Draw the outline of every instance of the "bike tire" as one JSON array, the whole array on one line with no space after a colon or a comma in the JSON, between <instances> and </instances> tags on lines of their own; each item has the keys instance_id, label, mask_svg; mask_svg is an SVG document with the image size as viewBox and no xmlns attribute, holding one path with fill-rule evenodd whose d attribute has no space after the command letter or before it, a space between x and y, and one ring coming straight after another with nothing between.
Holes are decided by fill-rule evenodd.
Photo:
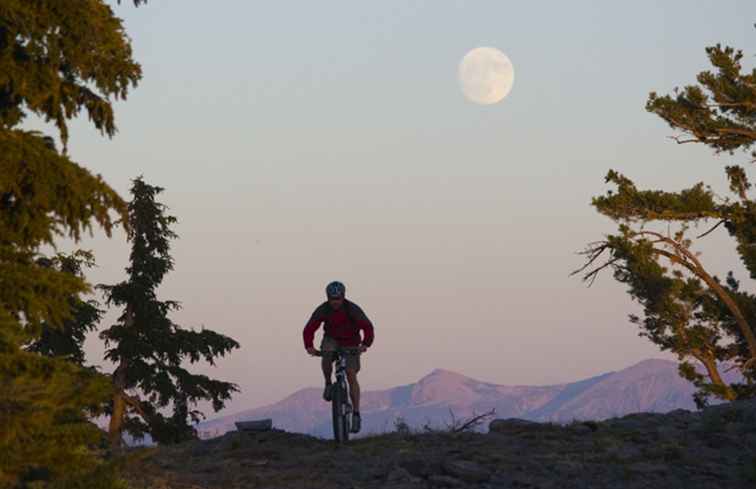
<instances>
[{"instance_id":1,"label":"bike tire","mask_svg":"<svg viewBox=\"0 0 756 489\"><path fill-rule=\"evenodd\" d=\"M342 417L341 415L342 430L344 434L343 439L343 443L349 440L350 431L351 427L349 421L351 414L351 406L348 405L348 394L345 386L342 390Z\"/></svg>"},{"instance_id":2,"label":"bike tire","mask_svg":"<svg viewBox=\"0 0 756 489\"><path fill-rule=\"evenodd\" d=\"M332 417L334 440L338 443L343 443L348 439L348 435L346 417L343 413L343 408L342 406L345 401L345 393L340 385L338 383L333 387L332 400Z\"/></svg>"}]
</instances>

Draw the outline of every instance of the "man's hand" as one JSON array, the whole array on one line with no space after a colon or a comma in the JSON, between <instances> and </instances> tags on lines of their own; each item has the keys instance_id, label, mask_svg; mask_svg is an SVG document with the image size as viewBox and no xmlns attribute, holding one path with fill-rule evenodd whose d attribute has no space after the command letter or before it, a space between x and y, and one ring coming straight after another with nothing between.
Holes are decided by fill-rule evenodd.
<instances>
[{"instance_id":1,"label":"man's hand","mask_svg":"<svg viewBox=\"0 0 756 489\"><path fill-rule=\"evenodd\" d=\"M317 356L319 352L318 351L318 350L313 347L310 347L306 349L307 353L311 355L312 356Z\"/></svg>"},{"instance_id":2,"label":"man's hand","mask_svg":"<svg viewBox=\"0 0 756 489\"><path fill-rule=\"evenodd\" d=\"M359 347L359 352L361 353L365 353L368 349L368 347L363 344L362 343Z\"/></svg>"}]
</instances>

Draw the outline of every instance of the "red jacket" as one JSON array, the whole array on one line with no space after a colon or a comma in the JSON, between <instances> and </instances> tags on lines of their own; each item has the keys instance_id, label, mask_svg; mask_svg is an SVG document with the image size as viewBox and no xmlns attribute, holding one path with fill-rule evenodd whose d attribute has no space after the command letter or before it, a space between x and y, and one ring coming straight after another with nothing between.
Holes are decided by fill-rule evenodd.
<instances>
[{"instance_id":1,"label":"red jacket","mask_svg":"<svg viewBox=\"0 0 756 489\"><path fill-rule=\"evenodd\" d=\"M368 347L373 343L374 335L373 325L359 306L345 299L342 306L338 310L334 310L329 303L325 302L316 308L303 331L303 337L305 348L312 348L315 333L321 324L325 323L324 330L325 335L334 339L343 347L355 347L362 344ZM361 330L363 334L361 338L360 334Z\"/></svg>"}]
</instances>

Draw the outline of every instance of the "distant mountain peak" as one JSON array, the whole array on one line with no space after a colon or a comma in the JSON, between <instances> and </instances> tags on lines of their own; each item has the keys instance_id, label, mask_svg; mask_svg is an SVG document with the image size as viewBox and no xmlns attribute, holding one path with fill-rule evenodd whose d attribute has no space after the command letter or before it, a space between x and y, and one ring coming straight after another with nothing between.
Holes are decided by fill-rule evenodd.
<instances>
[{"instance_id":1,"label":"distant mountain peak","mask_svg":"<svg viewBox=\"0 0 756 489\"><path fill-rule=\"evenodd\" d=\"M434 368L430 373L423 377L418 381L418 384L426 383L430 381L447 381L454 382L474 380L459 373L455 372L446 369L438 368Z\"/></svg>"},{"instance_id":2,"label":"distant mountain peak","mask_svg":"<svg viewBox=\"0 0 756 489\"><path fill-rule=\"evenodd\" d=\"M676 363L670 360L663 359L657 358L652 358L643 360L625 369L626 370L637 368L656 368L675 367L678 365Z\"/></svg>"},{"instance_id":3,"label":"distant mountain peak","mask_svg":"<svg viewBox=\"0 0 756 489\"><path fill-rule=\"evenodd\" d=\"M411 403L418 405L445 403L467 403L472 402L480 396L475 391L475 386L479 383L475 380L458 373L448 370L436 368L427 375L419 380L412 388L410 398Z\"/></svg>"},{"instance_id":4,"label":"distant mountain peak","mask_svg":"<svg viewBox=\"0 0 756 489\"><path fill-rule=\"evenodd\" d=\"M613 373L614 373L617 379L622 379L643 378L652 375L656 376L660 375L664 375L676 377L679 375L676 363L669 360L659 359L646 359L631 366Z\"/></svg>"}]
</instances>

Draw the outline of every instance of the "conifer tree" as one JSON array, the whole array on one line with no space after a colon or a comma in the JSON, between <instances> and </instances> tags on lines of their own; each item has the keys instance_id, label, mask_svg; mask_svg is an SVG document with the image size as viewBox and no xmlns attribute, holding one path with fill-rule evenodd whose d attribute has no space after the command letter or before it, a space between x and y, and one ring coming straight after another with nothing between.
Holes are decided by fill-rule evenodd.
<instances>
[{"instance_id":1,"label":"conifer tree","mask_svg":"<svg viewBox=\"0 0 756 489\"><path fill-rule=\"evenodd\" d=\"M120 21L102 0L3 0L0 4L0 487L59 487L78 484L93 487L107 487L114 481L102 472L103 465L91 447L100 439L100 432L86 416L110 395L108 379L71 361L26 350L31 345L38 344L46 327L61 327L72 318L71 298L90 290L83 277L49 265L41 250L63 237L78 241L82 233L99 225L110 235L117 214L126 215L125 202L100 178L67 157L68 121L85 109L93 125L109 137L116 132L111 99L126 97L129 88L137 83L141 75L139 65L132 60L131 47ZM19 127L29 113L55 124L64 146L62 153L57 151L51 137Z\"/></svg>"},{"instance_id":2,"label":"conifer tree","mask_svg":"<svg viewBox=\"0 0 756 489\"><path fill-rule=\"evenodd\" d=\"M112 286L101 286L108 303L124 308L117 323L100 334L108 347L105 357L116 365L112 378L114 390L109 431L112 446L119 447L124 429L138 438L147 432L158 443L174 443L194 437L195 432L189 421L198 421L203 414L191 406L202 400L210 400L217 412L237 389L236 385L189 372L182 365L186 360L192 363L203 360L211 364L217 358L240 346L233 339L206 329L196 331L184 329L170 320L169 313L180 308L179 302L157 300L157 289L166 274L173 269L174 263L170 253L170 241L178 236L170 229L177 219L166 214L166 207L155 199L163 188L148 185L141 177L133 181L131 201L128 206L130 230L128 238L132 245L126 281ZM172 416L164 416L163 411L173 408Z\"/></svg>"},{"instance_id":3,"label":"conifer tree","mask_svg":"<svg viewBox=\"0 0 756 489\"><path fill-rule=\"evenodd\" d=\"M723 281L707 269L705 258L695 251L695 243L723 227L734 241L734 248L752 280L756 279L756 207L749 194L751 185L745 168L737 164L724 167L723 173L732 195L721 199L704 181L678 192L659 190L639 190L629 178L615 171L609 171L606 181L615 185L617 190L593 199L593 207L619 224L618 232L588 246L584 252L588 262L577 272L584 272L584 279L591 282L602 269L611 269L616 280L627 285L630 295L643 306L643 316L631 315L631 322L640 326L641 332L663 350L675 353L680 360L680 374L699 387L695 399L699 406L705 405L710 397L731 400L756 396L756 295L744 289L732 270ZM678 89L671 95L650 94L646 108L666 121L679 134L673 137L678 144L704 144L718 153L732 154L750 151L756 141L756 70L744 71L741 64L743 52L718 45L706 49L714 70L701 72L697 78L698 84ZM742 373L743 381L728 383L721 370L731 366ZM695 236L691 230L702 225L710 225L708 230ZM676 225L675 230L655 229L653 224ZM696 362L703 366L705 375L696 368ZM749 154L756 162L756 150Z\"/></svg>"},{"instance_id":4,"label":"conifer tree","mask_svg":"<svg viewBox=\"0 0 756 489\"><path fill-rule=\"evenodd\" d=\"M96 330L103 312L99 307L97 301L93 299L85 300L79 295L73 295L69 297L70 317L64 320L60 327L44 321L41 326L39 337L28 346L25 350L68 360L78 365L85 366L85 357L83 346L87 334ZM84 279L83 269L94 266L94 257L92 253L84 250L79 250L70 254L60 253L52 258L42 258L37 262L44 266Z\"/></svg>"}]
</instances>

